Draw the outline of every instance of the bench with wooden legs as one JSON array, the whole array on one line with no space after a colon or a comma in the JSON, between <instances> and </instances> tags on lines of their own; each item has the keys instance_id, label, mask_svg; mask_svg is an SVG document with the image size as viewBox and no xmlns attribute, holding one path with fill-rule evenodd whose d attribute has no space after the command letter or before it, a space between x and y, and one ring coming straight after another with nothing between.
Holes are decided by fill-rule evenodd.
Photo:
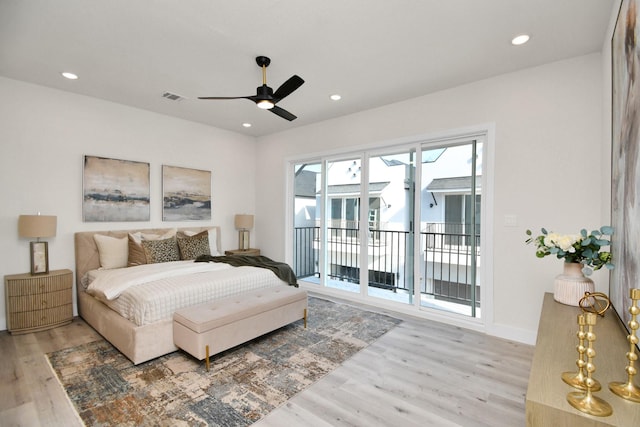
<instances>
[{"instance_id":1,"label":"bench with wooden legs","mask_svg":"<svg viewBox=\"0 0 640 427\"><path fill-rule=\"evenodd\" d=\"M209 360L211 356L260 336L303 318L305 329L307 325L307 292L295 287L284 285L261 289L218 300L184 308L175 312L173 319L173 335L175 345L200 360L205 359L207 370L209 370Z\"/></svg>"}]
</instances>

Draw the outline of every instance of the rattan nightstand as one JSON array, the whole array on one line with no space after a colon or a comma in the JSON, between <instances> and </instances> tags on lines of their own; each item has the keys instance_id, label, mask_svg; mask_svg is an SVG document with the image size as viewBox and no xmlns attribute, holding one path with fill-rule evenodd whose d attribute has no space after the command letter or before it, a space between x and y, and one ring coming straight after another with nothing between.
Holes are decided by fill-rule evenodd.
<instances>
[{"instance_id":1,"label":"rattan nightstand","mask_svg":"<svg viewBox=\"0 0 640 427\"><path fill-rule=\"evenodd\" d=\"M73 316L72 297L73 275L71 270L66 269L53 271L46 274L32 275L28 273L5 276L5 291L7 326L8 331L12 334L17 334L40 331L63 325L71 322Z\"/></svg>"}]
</instances>

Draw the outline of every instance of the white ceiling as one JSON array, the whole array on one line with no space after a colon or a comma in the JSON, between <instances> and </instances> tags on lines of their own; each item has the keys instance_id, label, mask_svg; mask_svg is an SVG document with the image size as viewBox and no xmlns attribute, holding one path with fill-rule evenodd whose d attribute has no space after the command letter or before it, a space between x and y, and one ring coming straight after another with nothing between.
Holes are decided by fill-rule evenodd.
<instances>
[{"instance_id":1,"label":"white ceiling","mask_svg":"<svg viewBox=\"0 0 640 427\"><path fill-rule=\"evenodd\" d=\"M0 75L11 78L82 94L255 136L264 135L376 107L509 72L580 55L601 51L613 8L618 0L205 0L0 0ZM267 71L267 82L274 90L295 73L307 82L278 105L299 117L291 122L258 108L249 100L204 101L197 96L253 96L263 77L254 57L266 55L273 61ZM532 35L529 43L518 48L510 44L511 38L523 32ZM187 98L177 102L161 97L166 90ZM62 70L80 75L74 82L60 77ZM343 95L337 103L328 98L333 92ZM254 125L246 130L240 124L248 121Z\"/></svg>"}]
</instances>

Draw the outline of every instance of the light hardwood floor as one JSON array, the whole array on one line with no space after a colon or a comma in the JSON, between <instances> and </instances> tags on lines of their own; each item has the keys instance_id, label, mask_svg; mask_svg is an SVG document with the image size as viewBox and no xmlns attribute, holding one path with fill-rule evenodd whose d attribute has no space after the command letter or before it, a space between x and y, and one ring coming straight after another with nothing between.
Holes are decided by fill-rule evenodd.
<instances>
[{"instance_id":1,"label":"light hardwood floor","mask_svg":"<svg viewBox=\"0 0 640 427\"><path fill-rule=\"evenodd\" d=\"M258 427L304 426L507 426L525 426L525 396L533 350L532 346L506 341L452 326L393 313L388 313L405 321L335 370L254 425ZM77 317L71 324L47 331L15 336L0 331L0 426L78 426L82 425L51 370L44 354L99 339L99 334Z\"/></svg>"}]
</instances>

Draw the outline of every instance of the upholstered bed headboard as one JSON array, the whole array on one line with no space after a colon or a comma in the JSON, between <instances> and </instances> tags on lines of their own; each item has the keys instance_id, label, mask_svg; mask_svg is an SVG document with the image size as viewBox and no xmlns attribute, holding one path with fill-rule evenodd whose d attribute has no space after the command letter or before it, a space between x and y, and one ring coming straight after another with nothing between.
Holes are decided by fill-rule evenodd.
<instances>
[{"instance_id":1,"label":"upholstered bed headboard","mask_svg":"<svg viewBox=\"0 0 640 427\"><path fill-rule=\"evenodd\" d=\"M121 230L90 231L78 232L74 234L75 254L76 276L76 283L78 291L82 290L81 280L85 273L89 271L100 267L100 262L98 248L93 235L98 234L118 238L126 237L128 233L140 232L154 234L163 234L176 227L170 227L168 228L160 228ZM220 226L208 226L204 227L182 227L176 229L179 231L191 231L198 232L211 229L216 229L216 246L220 252L221 250Z\"/></svg>"}]
</instances>

